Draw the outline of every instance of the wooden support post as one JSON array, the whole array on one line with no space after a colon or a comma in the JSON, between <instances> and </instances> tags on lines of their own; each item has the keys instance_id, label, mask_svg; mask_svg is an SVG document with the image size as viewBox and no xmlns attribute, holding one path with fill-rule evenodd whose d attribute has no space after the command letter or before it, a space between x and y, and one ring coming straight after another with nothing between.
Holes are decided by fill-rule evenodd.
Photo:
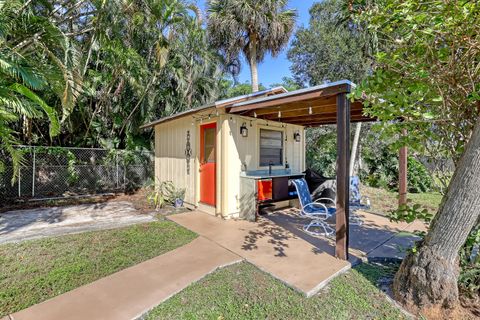
<instances>
[{"instance_id":1,"label":"wooden support post","mask_svg":"<svg viewBox=\"0 0 480 320\"><path fill-rule=\"evenodd\" d=\"M349 175L350 141L350 102L347 98L345 93L341 93L337 95L337 186L336 209L336 247L335 254L338 259L348 260L349 230L349 189L350 179Z\"/></svg>"},{"instance_id":2,"label":"wooden support post","mask_svg":"<svg viewBox=\"0 0 480 320\"><path fill-rule=\"evenodd\" d=\"M407 146L404 146L400 148L399 155L399 206L407 203L407 159L408 151Z\"/></svg>"}]
</instances>

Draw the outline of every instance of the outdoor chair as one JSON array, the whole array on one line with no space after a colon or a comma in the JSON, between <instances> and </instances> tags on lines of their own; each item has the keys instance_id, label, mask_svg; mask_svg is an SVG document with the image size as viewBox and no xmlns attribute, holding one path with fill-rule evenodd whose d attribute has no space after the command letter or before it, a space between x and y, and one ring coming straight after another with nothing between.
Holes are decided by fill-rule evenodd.
<instances>
[{"instance_id":1,"label":"outdoor chair","mask_svg":"<svg viewBox=\"0 0 480 320\"><path fill-rule=\"evenodd\" d=\"M305 179L298 179L293 181L299 195L300 202L302 209L302 215L308 217L315 218L310 223L304 226L304 230L309 233L316 235L330 235L334 233L334 230L325 221L336 214L336 199L321 197L312 202L312 199ZM349 205L351 213L350 212L349 220L350 224L359 226L363 224L363 219L355 212L358 210L365 210L370 208L370 202L369 197L361 196L360 189L360 180L358 176L350 176L350 201ZM313 232L309 229L314 227L321 227L324 231L324 233ZM300 196L299 188L305 189L303 197Z\"/></svg>"},{"instance_id":2,"label":"outdoor chair","mask_svg":"<svg viewBox=\"0 0 480 320\"><path fill-rule=\"evenodd\" d=\"M360 180L358 176L350 176L350 202L349 206L352 213L351 219L356 220L360 226L363 223L360 217L355 213L358 210L366 210L370 209L370 199L365 196L361 196L360 189Z\"/></svg>"},{"instance_id":3,"label":"outdoor chair","mask_svg":"<svg viewBox=\"0 0 480 320\"><path fill-rule=\"evenodd\" d=\"M312 199L306 180L302 178L293 180L299 199L301 207L301 215L312 219L309 223L304 225L303 230L308 233L314 235L322 235L329 236L335 233L335 230L326 223L326 220L333 216L336 210L334 207L329 208L324 204L317 201L326 199L319 199L314 202ZM320 228L323 232L314 231L313 228Z\"/></svg>"},{"instance_id":4,"label":"outdoor chair","mask_svg":"<svg viewBox=\"0 0 480 320\"><path fill-rule=\"evenodd\" d=\"M360 189L360 180L358 176L351 176L350 179L350 208L354 210L365 209L370 209L370 202L369 198L365 196L361 196Z\"/></svg>"},{"instance_id":5,"label":"outdoor chair","mask_svg":"<svg viewBox=\"0 0 480 320\"><path fill-rule=\"evenodd\" d=\"M350 176L350 200L349 204L350 212L349 221L351 225L362 225L363 221L356 211L361 210L366 210L370 209L370 201L368 197L364 196L362 198L360 191L360 180L358 176ZM328 208L335 208L336 203L336 199L324 198L320 198L315 201L320 201L324 203Z\"/></svg>"}]
</instances>

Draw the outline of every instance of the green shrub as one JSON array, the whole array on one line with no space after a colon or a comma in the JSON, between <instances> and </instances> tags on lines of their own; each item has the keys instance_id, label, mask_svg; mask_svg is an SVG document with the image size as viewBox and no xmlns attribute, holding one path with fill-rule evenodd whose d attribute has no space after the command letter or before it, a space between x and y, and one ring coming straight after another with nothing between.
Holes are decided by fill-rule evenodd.
<instances>
[{"instance_id":1,"label":"green shrub","mask_svg":"<svg viewBox=\"0 0 480 320\"><path fill-rule=\"evenodd\" d=\"M168 204L174 204L176 199L184 199L186 190L183 188L176 188L172 181L163 181L156 184L152 183L147 189L147 201L156 209L161 208Z\"/></svg>"},{"instance_id":2,"label":"green shrub","mask_svg":"<svg viewBox=\"0 0 480 320\"><path fill-rule=\"evenodd\" d=\"M413 157L408 157L407 164L408 191L412 193L417 193L428 192L432 190L433 184L433 180L430 174L426 168L425 165Z\"/></svg>"},{"instance_id":3,"label":"green shrub","mask_svg":"<svg viewBox=\"0 0 480 320\"><path fill-rule=\"evenodd\" d=\"M306 134L307 147L306 150L306 157L307 167L312 169L328 177L336 177L336 130L332 127L328 126L321 128L313 128L307 129Z\"/></svg>"},{"instance_id":4,"label":"green shrub","mask_svg":"<svg viewBox=\"0 0 480 320\"><path fill-rule=\"evenodd\" d=\"M383 140L375 131L371 130L368 127L362 130L362 136L359 147L363 164L362 168L359 173L362 182L372 187L394 190L398 190L398 151L392 150L390 141ZM335 127L329 126L319 128L315 128L307 129L306 134L307 147L306 150L306 156L307 166L312 169L321 173L325 176L332 177L336 176L336 131ZM412 193L418 193L431 191L433 186L433 180L431 176L423 163L419 161L413 156L408 156L408 191Z\"/></svg>"},{"instance_id":5,"label":"green shrub","mask_svg":"<svg viewBox=\"0 0 480 320\"><path fill-rule=\"evenodd\" d=\"M480 296L480 252L479 254L480 246L480 224L476 224L478 225L471 231L459 253L461 270L458 281L459 289L463 292L472 297L476 297Z\"/></svg>"}]
</instances>

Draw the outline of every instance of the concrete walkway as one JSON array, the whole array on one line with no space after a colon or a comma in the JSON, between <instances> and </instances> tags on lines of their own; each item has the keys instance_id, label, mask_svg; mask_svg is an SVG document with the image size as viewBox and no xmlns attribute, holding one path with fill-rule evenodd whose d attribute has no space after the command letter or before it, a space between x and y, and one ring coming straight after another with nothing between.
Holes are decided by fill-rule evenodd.
<instances>
[{"instance_id":1,"label":"concrete walkway","mask_svg":"<svg viewBox=\"0 0 480 320\"><path fill-rule=\"evenodd\" d=\"M142 214L137 211L130 202L124 201L109 202L58 207L39 208L22 210L18 210L0 213L0 244L10 242L15 242L38 238L95 230L116 228L133 224L154 221L155 219L152 215Z\"/></svg>"},{"instance_id":2,"label":"concrete walkway","mask_svg":"<svg viewBox=\"0 0 480 320\"><path fill-rule=\"evenodd\" d=\"M283 282L308 296L315 294L337 275L351 268L352 264L358 263L362 260L382 258L402 258L404 253L399 247L407 248L412 245L416 237L400 233L406 231L421 230L425 227L420 224L392 223L385 217L363 212L360 214L364 223L360 226L351 226L350 233L350 261L335 259L335 238L314 237L304 232L302 228L306 221L295 213L295 209L282 210L266 217L260 217L258 222L226 220L200 212L192 212L169 216L168 218L206 238L211 240L244 258L249 262Z\"/></svg>"},{"instance_id":3,"label":"concrete walkway","mask_svg":"<svg viewBox=\"0 0 480 320\"><path fill-rule=\"evenodd\" d=\"M189 229L213 241L244 258L249 262L283 282L308 296L315 294L335 276L351 268L351 262L334 258L334 248L325 240L323 245L314 245L268 219L260 218L258 222L223 220L205 213L197 211L169 216L168 218Z\"/></svg>"},{"instance_id":4,"label":"concrete walkway","mask_svg":"<svg viewBox=\"0 0 480 320\"><path fill-rule=\"evenodd\" d=\"M92 319L115 320L128 320L135 319L189 285L221 267L241 261L240 257L201 236L188 244L162 255L106 277L11 315L5 319L18 320L83 320Z\"/></svg>"}]
</instances>

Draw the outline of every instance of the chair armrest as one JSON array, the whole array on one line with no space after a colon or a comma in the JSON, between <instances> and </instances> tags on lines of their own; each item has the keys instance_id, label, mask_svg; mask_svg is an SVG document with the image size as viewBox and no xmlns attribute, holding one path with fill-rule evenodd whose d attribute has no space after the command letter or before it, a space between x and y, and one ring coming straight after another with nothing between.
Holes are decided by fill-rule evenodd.
<instances>
[{"instance_id":1,"label":"chair armrest","mask_svg":"<svg viewBox=\"0 0 480 320\"><path fill-rule=\"evenodd\" d=\"M306 205L302 208L302 211L306 214L304 215L313 216L325 216L327 219L330 215L328 209L323 203L322 203L313 202ZM326 211L323 213L308 213L308 214L304 212L304 209L307 207L311 207L309 206L313 206L313 207L317 206L321 206Z\"/></svg>"}]
</instances>

